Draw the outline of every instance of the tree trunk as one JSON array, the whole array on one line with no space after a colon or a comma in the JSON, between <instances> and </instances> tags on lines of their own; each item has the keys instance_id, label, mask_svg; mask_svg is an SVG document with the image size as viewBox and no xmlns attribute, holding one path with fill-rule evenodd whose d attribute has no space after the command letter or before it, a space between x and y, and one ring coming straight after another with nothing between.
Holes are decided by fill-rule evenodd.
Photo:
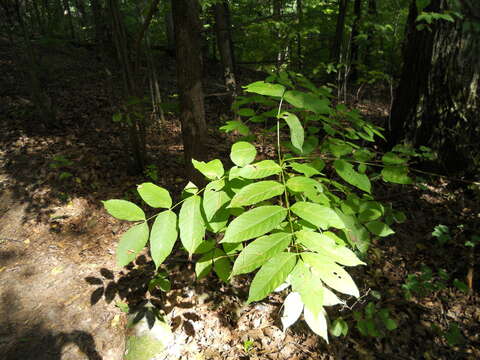
<instances>
[{"instance_id":1,"label":"tree trunk","mask_svg":"<svg viewBox=\"0 0 480 360\"><path fill-rule=\"evenodd\" d=\"M298 72L301 72L303 67L302 48L302 39L300 31L298 31L296 36L297 56L296 67ZM302 0L297 0L296 3L296 11L298 26L300 30L301 30L303 22L303 5Z\"/></svg>"},{"instance_id":2,"label":"tree trunk","mask_svg":"<svg viewBox=\"0 0 480 360\"><path fill-rule=\"evenodd\" d=\"M338 15L337 19L335 37L331 53L331 57L330 61L334 63L339 62L340 58L340 54L342 50L343 40L344 35L345 21L347 10L347 6L348 0L338 0Z\"/></svg>"},{"instance_id":3,"label":"tree trunk","mask_svg":"<svg viewBox=\"0 0 480 360\"><path fill-rule=\"evenodd\" d=\"M224 74L225 85L227 89L231 94L231 104L235 99L237 90L235 76L235 66L232 41L231 36L231 27L229 17L229 12L228 3L226 1L214 5L215 19L215 26L217 42Z\"/></svg>"},{"instance_id":4,"label":"tree trunk","mask_svg":"<svg viewBox=\"0 0 480 360\"><path fill-rule=\"evenodd\" d=\"M101 48L105 44L106 38L106 30L104 12L103 8L99 0L91 0L90 3L93 16L95 31L95 41L97 45Z\"/></svg>"},{"instance_id":5,"label":"tree trunk","mask_svg":"<svg viewBox=\"0 0 480 360\"><path fill-rule=\"evenodd\" d=\"M469 170L479 165L480 151L478 144L480 132L479 119L480 99L480 32L471 21L480 22L474 16L480 13L480 4L475 0L463 0L471 8L462 7L463 19L456 18L455 22L436 20L427 28L419 29L415 20L418 14L415 0L412 2L409 27L409 35L405 49L403 71L392 108L390 123L389 142L391 146L404 139L415 146L426 145L438 152L440 163L444 169L451 172ZM433 0L425 10L431 12L443 12L450 9L446 0ZM423 22L422 26L429 26Z\"/></svg>"},{"instance_id":6,"label":"tree trunk","mask_svg":"<svg viewBox=\"0 0 480 360\"><path fill-rule=\"evenodd\" d=\"M42 87L42 83L39 78L39 73L37 57L34 51L30 38L31 34L29 34L24 20L24 16L19 0L16 0L16 11L19 24L22 32L24 43L25 63L30 85L29 87L35 107L36 113L39 118L46 127L56 126L56 118L54 108L51 99Z\"/></svg>"},{"instance_id":7,"label":"tree trunk","mask_svg":"<svg viewBox=\"0 0 480 360\"><path fill-rule=\"evenodd\" d=\"M75 0L75 5L78 11L79 17L79 21L82 28L84 28L86 27L88 22L86 13L84 0Z\"/></svg>"},{"instance_id":8,"label":"tree trunk","mask_svg":"<svg viewBox=\"0 0 480 360\"><path fill-rule=\"evenodd\" d=\"M283 48L283 44L281 43L281 39L282 35L280 30L276 30L276 40L278 49L277 58L277 70L279 69L282 64L284 59ZM281 21L282 0L273 0L272 6L273 8L273 18L276 22Z\"/></svg>"},{"instance_id":9,"label":"tree trunk","mask_svg":"<svg viewBox=\"0 0 480 360\"><path fill-rule=\"evenodd\" d=\"M75 40L76 36L75 37L75 32L73 22L72 15L71 13L69 0L62 0L62 4L64 9L64 16L67 16L67 20L70 33L71 39Z\"/></svg>"},{"instance_id":10,"label":"tree trunk","mask_svg":"<svg viewBox=\"0 0 480 360\"><path fill-rule=\"evenodd\" d=\"M355 0L354 7L354 14L355 18L352 26L351 37L350 60L351 66L350 77L351 81L355 82L358 78L358 70L359 52L359 48L357 38L358 34L359 36L359 31L360 23L362 15L362 0Z\"/></svg>"},{"instance_id":11,"label":"tree trunk","mask_svg":"<svg viewBox=\"0 0 480 360\"><path fill-rule=\"evenodd\" d=\"M200 160L205 159L205 143L207 136L207 130L205 118L204 101L202 82L202 65L200 32L199 5L197 0L172 0L172 9L174 21L176 50L177 78L180 97L180 118L182 126L182 131L186 172L188 178L194 181L199 185L204 179L196 173L191 162L192 158Z\"/></svg>"},{"instance_id":12,"label":"tree trunk","mask_svg":"<svg viewBox=\"0 0 480 360\"><path fill-rule=\"evenodd\" d=\"M374 25L376 22L378 13L377 8L376 0L368 0L368 14L369 20L368 18L369 23L367 31L368 40L367 45L365 52L366 56L365 57L365 64L371 68L375 65L375 56L373 52L375 48L375 36L374 38L375 32Z\"/></svg>"},{"instance_id":13,"label":"tree trunk","mask_svg":"<svg viewBox=\"0 0 480 360\"><path fill-rule=\"evenodd\" d=\"M132 61L125 27L119 7L118 0L110 0L108 1L112 26L113 36L117 53L117 57L120 64L124 88L125 98L140 97L135 79ZM129 139L135 163L136 171L141 172L145 166L145 155L146 151L145 144L145 127L144 120L135 116L136 111L128 111L126 112L130 115L130 121L128 125L129 129Z\"/></svg>"},{"instance_id":14,"label":"tree trunk","mask_svg":"<svg viewBox=\"0 0 480 360\"><path fill-rule=\"evenodd\" d=\"M173 16L171 8L171 6L168 6L168 8L165 13L165 21L167 40L167 49L169 53L174 54L175 50L175 40L174 27Z\"/></svg>"}]
</instances>

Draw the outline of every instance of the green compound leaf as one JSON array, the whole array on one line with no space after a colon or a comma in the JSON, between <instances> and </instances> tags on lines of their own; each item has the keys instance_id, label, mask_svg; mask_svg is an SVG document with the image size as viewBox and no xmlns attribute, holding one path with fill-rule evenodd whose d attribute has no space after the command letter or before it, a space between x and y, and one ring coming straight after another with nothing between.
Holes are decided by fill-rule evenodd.
<instances>
[{"instance_id":1,"label":"green compound leaf","mask_svg":"<svg viewBox=\"0 0 480 360\"><path fill-rule=\"evenodd\" d=\"M342 293L354 296L358 298L359 296L359 291L350 275L340 266L336 264L328 258L322 255L313 253L301 253L302 258L306 264L310 265L319 276L323 282L333 289Z\"/></svg>"},{"instance_id":2,"label":"green compound leaf","mask_svg":"<svg viewBox=\"0 0 480 360\"><path fill-rule=\"evenodd\" d=\"M235 218L229 225L221 242L224 243L236 243L255 238L265 234L279 225L287 216L287 209L280 206L262 206L248 211Z\"/></svg>"},{"instance_id":3,"label":"green compound leaf","mask_svg":"<svg viewBox=\"0 0 480 360\"><path fill-rule=\"evenodd\" d=\"M143 200L150 206L154 208L170 208L172 205L172 200L168 191L167 190L152 183L148 182L137 186L137 190Z\"/></svg>"},{"instance_id":4,"label":"green compound leaf","mask_svg":"<svg viewBox=\"0 0 480 360\"><path fill-rule=\"evenodd\" d=\"M304 318L307 324L313 332L320 336L329 344L328 335L328 330L327 323L326 314L324 310L321 311L316 315L312 312L305 306L304 313Z\"/></svg>"},{"instance_id":5,"label":"green compound leaf","mask_svg":"<svg viewBox=\"0 0 480 360\"><path fill-rule=\"evenodd\" d=\"M149 234L149 230L148 226L146 222L141 223L132 227L126 232L122 235L119 243L117 247L116 258L117 266L122 267L127 265L136 258L137 254L144 248L148 240Z\"/></svg>"},{"instance_id":6,"label":"green compound leaf","mask_svg":"<svg viewBox=\"0 0 480 360\"><path fill-rule=\"evenodd\" d=\"M231 277L232 265L228 257L222 250L218 249L216 249L216 255L213 261L214 270L217 275L222 281L227 282L228 282L230 275Z\"/></svg>"},{"instance_id":7,"label":"green compound leaf","mask_svg":"<svg viewBox=\"0 0 480 360\"><path fill-rule=\"evenodd\" d=\"M330 227L341 229L345 228L345 225L336 212L329 207L313 203L307 202L296 202L291 208L292 212L301 218L322 229L326 230Z\"/></svg>"},{"instance_id":8,"label":"green compound leaf","mask_svg":"<svg viewBox=\"0 0 480 360\"><path fill-rule=\"evenodd\" d=\"M207 222L208 229L216 233L224 228L227 222L229 216L229 212L226 208L226 204L230 201L230 197L225 190L225 180L218 180L210 183L206 186L203 199L203 208Z\"/></svg>"},{"instance_id":9,"label":"green compound leaf","mask_svg":"<svg viewBox=\"0 0 480 360\"><path fill-rule=\"evenodd\" d=\"M178 236L177 227L177 215L173 212L168 210L159 214L156 218L150 234L150 247L153 260L157 268L161 265L171 252Z\"/></svg>"},{"instance_id":10,"label":"green compound leaf","mask_svg":"<svg viewBox=\"0 0 480 360\"><path fill-rule=\"evenodd\" d=\"M287 329L297 321L302 313L304 308L304 304L299 293L295 292L290 292L284 300L283 307L284 310L281 319L284 331Z\"/></svg>"},{"instance_id":11,"label":"green compound leaf","mask_svg":"<svg viewBox=\"0 0 480 360\"><path fill-rule=\"evenodd\" d=\"M384 154L382 158L382 162L387 165L400 165L404 164L409 161L407 159L403 158L396 154L392 152L388 152Z\"/></svg>"},{"instance_id":12,"label":"green compound leaf","mask_svg":"<svg viewBox=\"0 0 480 360\"><path fill-rule=\"evenodd\" d=\"M290 243L292 236L290 233L281 232L258 238L245 247L240 253L235 261L232 272L232 276L251 272L261 266L271 258L286 249Z\"/></svg>"},{"instance_id":13,"label":"green compound leaf","mask_svg":"<svg viewBox=\"0 0 480 360\"><path fill-rule=\"evenodd\" d=\"M206 177L211 180L213 180L221 178L224 174L224 170L222 162L220 160L216 159L206 163L202 161L198 161L194 159L192 159L192 163L194 167Z\"/></svg>"},{"instance_id":14,"label":"green compound leaf","mask_svg":"<svg viewBox=\"0 0 480 360\"><path fill-rule=\"evenodd\" d=\"M255 276L250 287L247 303L261 300L265 297L285 281L286 278L294 268L296 261L296 254L283 252L278 254L273 257L266 263L262 266Z\"/></svg>"},{"instance_id":15,"label":"green compound leaf","mask_svg":"<svg viewBox=\"0 0 480 360\"><path fill-rule=\"evenodd\" d=\"M286 92L284 96L285 101L297 108L309 110L314 112L318 114L330 114L331 110L330 105L330 101L326 98L320 98L315 95L294 90Z\"/></svg>"},{"instance_id":16,"label":"green compound leaf","mask_svg":"<svg viewBox=\"0 0 480 360\"><path fill-rule=\"evenodd\" d=\"M394 232L387 224L377 220L376 221L372 221L365 224L366 228L372 233L381 237L385 237L395 233Z\"/></svg>"},{"instance_id":17,"label":"green compound leaf","mask_svg":"<svg viewBox=\"0 0 480 360\"><path fill-rule=\"evenodd\" d=\"M405 166L386 166L381 172L382 177L384 181L393 183L402 184L410 184L414 181L408 176L408 168Z\"/></svg>"},{"instance_id":18,"label":"green compound leaf","mask_svg":"<svg viewBox=\"0 0 480 360\"><path fill-rule=\"evenodd\" d=\"M314 276L309 267L303 261L299 260L296 265L289 278L292 285L292 290L299 293L305 306L316 315L321 311L323 306L324 290L323 284L318 276Z\"/></svg>"},{"instance_id":19,"label":"green compound leaf","mask_svg":"<svg viewBox=\"0 0 480 360\"><path fill-rule=\"evenodd\" d=\"M239 121L227 121L225 126L220 127L220 131L221 130L227 133L230 132L234 131L238 131L238 133L244 136L248 136L250 132L249 128L243 122Z\"/></svg>"},{"instance_id":20,"label":"green compound leaf","mask_svg":"<svg viewBox=\"0 0 480 360\"><path fill-rule=\"evenodd\" d=\"M367 175L358 172L354 170L353 166L345 160L335 160L333 165L337 173L343 180L352 185L368 193L372 192L371 191L371 184L369 179Z\"/></svg>"},{"instance_id":21,"label":"green compound leaf","mask_svg":"<svg viewBox=\"0 0 480 360\"><path fill-rule=\"evenodd\" d=\"M229 207L236 207L252 205L271 198L277 196L281 195L285 190L284 185L278 182L274 181L260 181L262 182L253 183L242 188L233 198L230 203Z\"/></svg>"},{"instance_id":22,"label":"green compound leaf","mask_svg":"<svg viewBox=\"0 0 480 360\"><path fill-rule=\"evenodd\" d=\"M253 83L252 83L244 87L244 90L247 92L258 93L256 94L278 97L282 97L285 91L285 87L279 84L265 83L267 82L262 81L258 81Z\"/></svg>"},{"instance_id":23,"label":"green compound leaf","mask_svg":"<svg viewBox=\"0 0 480 360\"><path fill-rule=\"evenodd\" d=\"M216 248L210 251L202 256L196 263L195 270L198 281L203 278L209 274L213 268L220 279L227 283L231 273L231 263L224 251L220 249Z\"/></svg>"},{"instance_id":24,"label":"green compound leaf","mask_svg":"<svg viewBox=\"0 0 480 360\"><path fill-rule=\"evenodd\" d=\"M304 130L300 122L300 121L296 115L288 112L284 112L279 116L285 120L290 130L291 141L293 146L300 152L304 151L303 150L304 136Z\"/></svg>"},{"instance_id":25,"label":"green compound leaf","mask_svg":"<svg viewBox=\"0 0 480 360\"><path fill-rule=\"evenodd\" d=\"M308 249L319 253L329 258L333 261L346 266L350 266L365 265L365 263L358 259L354 252L342 245L337 245L334 239L323 233L322 234L310 231L303 230L296 233L297 240Z\"/></svg>"},{"instance_id":26,"label":"green compound leaf","mask_svg":"<svg viewBox=\"0 0 480 360\"><path fill-rule=\"evenodd\" d=\"M311 177L315 175L320 175L320 172L314 167L308 164L300 163L296 162L292 162L288 165L295 171L303 174L307 177Z\"/></svg>"},{"instance_id":27,"label":"green compound leaf","mask_svg":"<svg viewBox=\"0 0 480 360\"><path fill-rule=\"evenodd\" d=\"M108 213L119 220L138 221L146 219L145 214L142 209L135 204L131 202L125 200L115 199L104 201L103 200L103 204Z\"/></svg>"},{"instance_id":28,"label":"green compound leaf","mask_svg":"<svg viewBox=\"0 0 480 360\"><path fill-rule=\"evenodd\" d=\"M254 146L250 143L241 141L236 143L232 145L230 156L231 159L234 164L240 167L246 166L247 165L254 161L256 156L257 152Z\"/></svg>"},{"instance_id":29,"label":"green compound leaf","mask_svg":"<svg viewBox=\"0 0 480 360\"><path fill-rule=\"evenodd\" d=\"M183 245L189 254L195 253L198 247L202 242L205 232L205 228L201 213L201 198L197 195L193 195L185 200L180 210L179 217L180 238Z\"/></svg>"},{"instance_id":30,"label":"green compound leaf","mask_svg":"<svg viewBox=\"0 0 480 360\"><path fill-rule=\"evenodd\" d=\"M271 160L265 160L252 164L247 165L244 167L238 170L238 176L242 177L246 179L258 179L268 177L280 173L282 169L275 161Z\"/></svg>"},{"instance_id":31,"label":"green compound leaf","mask_svg":"<svg viewBox=\"0 0 480 360\"><path fill-rule=\"evenodd\" d=\"M247 117L251 117L255 115L255 111L253 109L247 108L240 108L239 110L238 108L237 114L241 116Z\"/></svg>"}]
</instances>

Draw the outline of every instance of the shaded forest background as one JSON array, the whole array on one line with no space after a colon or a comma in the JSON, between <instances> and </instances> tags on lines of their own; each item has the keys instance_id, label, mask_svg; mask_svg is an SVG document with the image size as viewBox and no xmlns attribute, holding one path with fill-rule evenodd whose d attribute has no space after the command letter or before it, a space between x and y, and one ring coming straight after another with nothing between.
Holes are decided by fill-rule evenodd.
<instances>
[{"instance_id":1,"label":"shaded forest background","mask_svg":"<svg viewBox=\"0 0 480 360\"><path fill-rule=\"evenodd\" d=\"M191 160L229 159L230 144L240 139L255 142L261 160L273 157L276 145L269 118L276 116L259 104L251 105L253 112L246 111L244 86L273 76L298 85L298 73L328 93L333 104L359 113L372 123L384 129L385 138L368 149L384 154L399 144L408 144L430 155L409 165L414 185L388 185L379 181L375 196L406 212L408 221L398 226L396 239L374 239L368 255L369 269L357 271L364 291L370 288L363 302L353 304L351 315L341 314L350 327L349 340L338 336L330 347L318 343L305 328L295 329L290 340L299 345L284 358L320 358L324 352L335 358L379 358L379 352L395 358L476 358L479 353L478 273L476 241L480 235L479 203L480 129L479 103L480 67L480 4L474 0L275 0L269 1L161 0L3 0L0 5L0 77L1 166L0 189L5 197L26 206L18 226L31 230L44 226L52 236L65 233L78 236L114 228L100 210L100 199L121 198L139 203L136 185L147 180L166 187L178 200L187 181L204 184L204 177L193 168ZM33 320L33 312L4 322L19 331L5 341L8 358L35 358L35 345L48 338L45 359L59 359L65 344L74 344L92 359L99 358L94 339L108 338L108 332L97 337L86 332L46 330L49 325L23 329L19 324ZM84 286L99 286L95 295L88 295L92 306L103 301L112 305L112 292L133 309L152 297L145 284L154 272L151 261L137 262L132 272L115 272L114 279L96 274ZM227 356L265 358L263 338L236 336ZM214 301L223 312L222 293L241 300L246 290L234 291L213 276L195 290L222 289ZM187 286L194 277L191 262L170 268L175 291ZM11 267L19 250L10 251L12 237L5 232L0 239L2 250L0 272ZM376 314L388 308L399 328L389 331ZM50 251L43 242L24 251L23 259ZM64 214L57 209L80 203L85 209L81 216ZM111 257L106 241L89 259ZM324 128L310 132L310 141L329 135ZM64 252L81 263L80 253L70 246ZM125 228L119 226L108 235L110 245ZM245 350L245 339L255 339L254 353ZM14 305L11 295L2 298L9 313ZM21 336L33 339L30 347L22 348ZM24 286L21 296L34 298ZM7 227L7 206L1 213ZM282 305L274 295L271 307ZM228 327L235 328L235 320L227 319ZM183 324L194 321L185 316ZM91 213L102 220L92 221Z\"/></svg>"}]
</instances>

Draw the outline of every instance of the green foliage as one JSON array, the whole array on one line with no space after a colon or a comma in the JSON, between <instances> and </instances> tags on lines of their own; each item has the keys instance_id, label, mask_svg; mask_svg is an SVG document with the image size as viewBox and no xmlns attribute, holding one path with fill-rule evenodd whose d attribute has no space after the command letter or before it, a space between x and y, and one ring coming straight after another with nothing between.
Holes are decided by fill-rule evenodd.
<instances>
[{"instance_id":1,"label":"green foliage","mask_svg":"<svg viewBox=\"0 0 480 360\"><path fill-rule=\"evenodd\" d=\"M56 155L58 156L54 156L50 164L49 165L50 168L54 170L58 170L58 179L62 181L73 177L74 176L71 169L75 163L67 157L62 155ZM75 178L76 182L81 180L79 178Z\"/></svg>"},{"instance_id":2,"label":"green foliage","mask_svg":"<svg viewBox=\"0 0 480 360\"><path fill-rule=\"evenodd\" d=\"M214 271L222 281L228 282L233 276L255 272L249 291L247 302L261 301L277 288L292 287L286 299L282 323L286 329L303 314L305 320L313 331L328 341L326 307L344 303L334 292L359 298L359 290L344 266L366 265L359 257L367 250L372 237L388 236L393 234L390 224L404 220L404 215L374 200L373 193L374 181L382 176L377 173L378 166L397 168L401 166L403 176L407 177L409 154L398 150L382 157L361 146L361 141L373 142L375 136L382 137L381 129L363 120L358 113L340 105L332 107L329 89L317 87L302 76L284 73L269 78L269 82L260 81L246 87L246 91L255 95L241 97L235 106L242 108L243 125L248 129L248 123L260 121L277 133L277 159L255 161L258 152L250 142L240 141L233 144L230 157L235 166L227 170L219 159L203 162L193 160L193 164L208 180L206 187L200 190L193 184L188 184L179 203L173 204L168 191L152 183L139 184L138 193L149 207L167 209L148 219L139 207L129 201L113 200L103 202L107 211L119 219L139 222L123 235L117 250L117 262L120 267L129 264L150 238L150 250L157 269L168 258L179 236L184 249L195 262L195 269L198 280ZM387 330L397 326L384 309L379 309L375 318L370 311L364 315L368 324L378 318ZM340 320L335 323L334 334L345 334L348 330ZM280 131L288 127L290 141L282 146ZM154 281L155 286L163 286L164 278ZM147 222L155 218L150 232ZM179 207L178 220L174 209ZM257 110L248 111L250 104Z\"/></svg>"},{"instance_id":3,"label":"green foliage","mask_svg":"<svg viewBox=\"0 0 480 360\"><path fill-rule=\"evenodd\" d=\"M397 323L390 315L389 309L385 308L381 308L374 302L369 302L365 307L362 312L358 311L354 312L354 318L356 322L356 328L363 336L378 337L384 337L388 331L393 331L398 327Z\"/></svg>"},{"instance_id":4,"label":"green foliage","mask_svg":"<svg viewBox=\"0 0 480 360\"><path fill-rule=\"evenodd\" d=\"M428 266L423 266L419 274L409 274L405 282L402 286L406 299L410 299L414 296L424 297L443 289L447 287L447 282L450 276L443 270L441 270L436 273Z\"/></svg>"},{"instance_id":5,"label":"green foliage","mask_svg":"<svg viewBox=\"0 0 480 360\"><path fill-rule=\"evenodd\" d=\"M155 182L158 181L159 177L158 172L158 168L157 166L153 164L150 164L146 166L144 172L145 176L146 176L151 180Z\"/></svg>"}]
</instances>

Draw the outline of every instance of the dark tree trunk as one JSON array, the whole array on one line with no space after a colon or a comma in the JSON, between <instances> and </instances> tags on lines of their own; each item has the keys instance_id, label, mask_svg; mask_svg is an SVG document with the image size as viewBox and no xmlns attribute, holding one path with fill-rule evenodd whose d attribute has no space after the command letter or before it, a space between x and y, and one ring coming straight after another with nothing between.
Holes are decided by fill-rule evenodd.
<instances>
[{"instance_id":1,"label":"dark tree trunk","mask_svg":"<svg viewBox=\"0 0 480 360\"><path fill-rule=\"evenodd\" d=\"M39 73L40 73L36 54L30 40L31 36L24 21L24 13L18 0L15 1L16 8L16 13L19 25L23 36L26 73L28 74L29 86L32 98L38 118L41 120L45 127L53 127L57 126L56 115L51 99L42 87L43 82L40 80Z\"/></svg>"},{"instance_id":2,"label":"dark tree trunk","mask_svg":"<svg viewBox=\"0 0 480 360\"><path fill-rule=\"evenodd\" d=\"M202 65L199 10L198 0L172 0L172 7L175 31L177 75L180 102L182 131L186 171L188 178L195 181L198 186L203 180L195 171L191 162L192 158L200 160L204 160L206 156L205 149L205 143L207 136L204 105L204 97L202 83Z\"/></svg>"},{"instance_id":3,"label":"dark tree trunk","mask_svg":"<svg viewBox=\"0 0 480 360\"><path fill-rule=\"evenodd\" d=\"M167 49L172 55L175 51L175 40L174 27L173 16L171 8L171 6L169 6L165 13L165 21L167 40Z\"/></svg>"},{"instance_id":4,"label":"dark tree trunk","mask_svg":"<svg viewBox=\"0 0 480 360\"><path fill-rule=\"evenodd\" d=\"M378 14L376 0L368 0L368 17L369 25L367 30L367 34L368 38L367 45L365 52L365 64L372 68L375 64L375 57L373 53L373 49L375 48L375 33L374 24L376 23L376 19Z\"/></svg>"},{"instance_id":5,"label":"dark tree trunk","mask_svg":"<svg viewBox=\"0 0 480 360\"><path fill-rule=\"evenodd\" d=\"M284 60L284 54L282 40L281 42L282 35L280 30L276 30L276 39L278 48L277 59L277 69L279 69L282 64ZM276 21L281 21L282 11L282 0L273 0L272 6L273 8L273 19Z\"/></svg>"},{"instance_id":6,"label":"dark tree trunk","mask_svg":"<svg viewBox=\"0 0 480 360\"><path fill-rule=\"evenodd\" d=\"M359 47L357 39L359 32L360 23L362 15L362 0L355 0L354 5L354 14L355 18L352 27L351 36L350 59L351 65L350 78L354 83L358 78L358 71L359 51Z\"/></svg>"},{"instance_id":7,"label":"dark tree trunk","mask_svg":"<svg viewBox=\"0 0 480 360\"><path fill-rule=\"evenodd\" d=\"M233 103L237 92L235 74L235 65L231 35L231 28L228 4L225 0L224 2L220 3L214 5L216 38L224 73L224 77L226 88L231 94L231 102Z\"/></svg>"},{"instance_id":8,"label":"dark tree trunk","mask_svg":"<svg viewBox=\"0 0 480 360\"><path fill-rule=\"evenodd\" d=\"M78 11L79 16L79 20L80 24L82 27L86 27L88 22L86 13L84 0L75 0L75 5Z\"/></svg>"},{"instance_id":9,"label":"dark tree trunk","mask_svg":"<svg viewBox=\"0 0 480 360\"><path fill-rule=\"evenodd\" d=\"M64 13L66 13L69 30L71 39L75 40L76 36L75 37L75 32L73 22L72 15L71 13L69 0L62 0L62 4L64 9Z\"/></svg>"},{"instance_id":10,"label":"dark tree trunk","mask_svg":"<svg viewBox=\"0 0 480 360\"><path fill-rule=\"evenodd\" d=\"M296 39L297 39L296 43L297 49L297 60L296 62L297 66L297 71L301 71L303 67L302 46L302 40L301 33L297 31ZM297 0L296 3L296 11L298 26L301 29L303 22L303 5L302 0Z\"/></svg>"},{"instance_id":11,"label":"dark tree trunk","mask_svg":"<svg viewBox=\"0 0 480 360\"><path fill-rule=\"evenodd\" d=\"M434 21L430 27L419 30L416 23L417 9L413 0L410 12L409 34L404 53L404 64L401 78L392 107L390 123L389 142L391 146L403 140L417 146L424 145L432 148L438 152L440 162L445 170L450 171L470 170L473 166L477 165L480 158L480 149L478 142L480 131L480 102L479 98L480 72L480 34L477 27L472 26L471 21L479 22L469 13L480 14L480 3L475 0L464 0L473 10L463 7L464 20L456 18L455 22L440 20ZM424 11L443 12L449 9L446 0L433 0Z\"/></svg>"},{"instance_id":12,"label":"dark tree trunk","mask_svg":"<svg viewBox=\"0 0 480 360\"><path fill-rule=\"evenodd\" d=\"M117 56L120 65L123 81L125 98L137 97L138 99L141 95L137 86L135 79L134 69L131 57L131 53L129 46L128 37L120 10L118 0L108 0L111 23ZM129 137L131 148L135 163L136 171L142 172L145 166L145 155L146 151L145 138L145 124L143 119L135 117L134 113L138 112L133 109L135 111L128 111L131 115L129 125Z\"/></svg>"},{"instance_id":13,"label":"dark tree trunk","mask_svg":"<svg viewBox=\"0 0 480 360\"><path fill-rule=\"evenodd\" d=\"M90 3L93 16L95 31L95 41L97 45L101 48L105 44L106 40L106 25L104 13L104 9L101 4L101 0L91 0Z\"/></svg>"},{"instance_id":14,"label":"dark tree trunk","mask_svg":"<svg viewBox=\"0 0 480 360\"><path fill-rule=\"evenodd\" d=\"M346 0L338 0L338 15L337 19L335 37L331 53L331 62L339 62L340 58L340 54L342 50L343 41L345 24L345 17L346 17L348 1Z\"/></svg>"}]
</instances>

